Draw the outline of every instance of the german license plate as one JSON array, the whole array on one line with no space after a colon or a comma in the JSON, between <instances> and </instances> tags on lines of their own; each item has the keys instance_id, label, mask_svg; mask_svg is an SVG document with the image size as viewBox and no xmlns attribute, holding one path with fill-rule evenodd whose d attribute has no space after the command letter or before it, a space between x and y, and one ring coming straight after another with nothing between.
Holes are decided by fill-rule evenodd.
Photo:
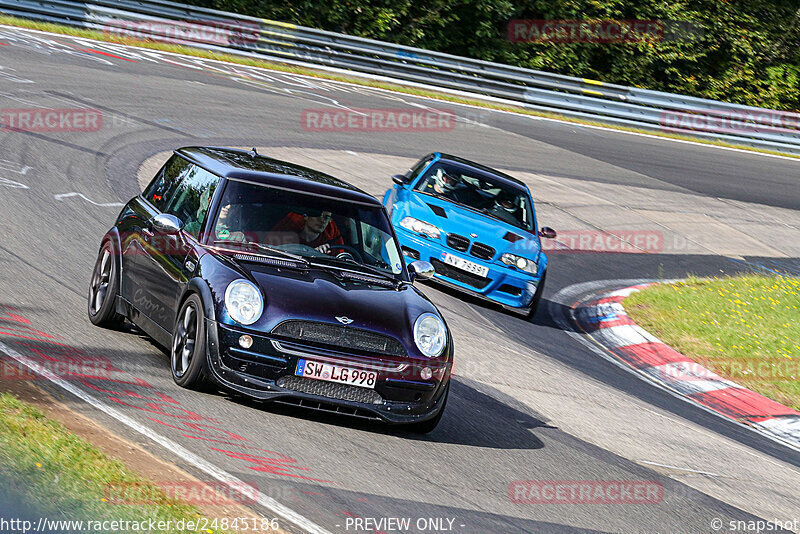
<instances>
[{"instance_id":1,"label":"german license plate","mask_svg":"<svg viewBox=\"0 0 800 534\"><path fill-rule=\"evenodd\" d=\"M448 253L444 253L444 263L448 264L459 269L472 273L484 278L487 276L489 269L478 264Z\"/></svg>"},{"instance_id":2,"label":"german license plate","mask_svg":"<svg viewBox=\"0 0 800 534\"><path fill-rule=\"evenodd\" d=\"M360 370L327 363L317 362L303 359L299 359L294 375L307 378L345 384L372 389L374 389L377 379L377 372Z\"/></svg>"}]
</instances>

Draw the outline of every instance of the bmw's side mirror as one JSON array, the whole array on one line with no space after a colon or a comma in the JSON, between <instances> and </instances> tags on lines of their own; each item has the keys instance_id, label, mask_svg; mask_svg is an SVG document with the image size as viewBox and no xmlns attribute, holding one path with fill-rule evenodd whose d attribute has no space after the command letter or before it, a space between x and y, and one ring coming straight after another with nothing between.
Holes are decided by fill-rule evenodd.
<instances>
[{"instance_id":1,"label":"bmw's side mirror","mask_svg":"<svg viewBox=\"0 0 800 534\"><path fill-rule=\"evenodd\" d=\"M424 280L429 280L433 278L435 271L433 267L429 262L419 260L413 262L407 267L412 279L412 282L417 279Z\"/></svg>"},{"instance_id":2,"label":"bmw's side mirror","mask_svg":"<svg viewBox=\"0 0 800 534\"><path fill-rule=\"evenodd\" d=\"M176 216L169 214L158 214L149 221L149 226L155 231L162 234L173 235L177 234L182 230L183 224Z\"/></svg>"},{"instance_id":3,"label":"bmw's side mirror","mask_svg":"<svg viewBox=\"0 0 800 534\"><path fill-rule=\"evenodd\" d=\"M405 175L397 174L399 175L394 175L393 174L392 179L395 184L400 185L402 186L407 184L408 183L407 178Z\"/></svg>"},{"instance_id":4,"label":"bmw's side mirror","mask_svg":"<svg viewBox=\"0 0 800 534\"><path fill-rule=\"evenodd\" d=\"M541 237L552 239L556 238L557 234L555 230L549 227L544 226L546 227L542 227L537 234Z\"/></svg>"}]
</instances>

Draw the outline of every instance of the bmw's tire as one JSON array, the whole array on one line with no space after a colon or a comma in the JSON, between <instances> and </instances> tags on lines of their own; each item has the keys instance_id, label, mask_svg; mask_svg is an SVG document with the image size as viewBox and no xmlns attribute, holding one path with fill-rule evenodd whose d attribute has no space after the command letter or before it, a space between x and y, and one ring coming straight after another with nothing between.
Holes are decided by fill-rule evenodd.
<instances>
[{"instance_id":1,"label":"bmw's tire","mask_svg":"<svg viewBox=\"0 0 800 534\"><path fill-rule=\"evenodd\" d=\"M197 390L207 389L212 383L208 370L205 319L203 304L199 296L193 293L185 300L178 313L173 331L170 352L170 366L173 379L177 385L185 388Z\"/></svg>"},{"instance_id":2,"label":"bmw's tire","mask_svg":"<svg viewBox=\"0 0 800 534\"><path fill-rule=\"evenodd\" d=\"M546 278L546 271L542 276L532 299L530 307L527 310L525 314L526 319L531 320L535 315L538 308L539 303L540 303L545 284Z\"/></svg>"},{"instance_id":3,"label":"bmw's tire","mask_svg":"<svg viewBox=\"0 0 800 534\"><path fill-rule=\"evenodd\" d=\"M433 418L420 422L407 424L403 426L403 429L409 432L417 434L427 434L434 430L440 422L445 410L446 405L449 394L450 382L448 381L443 394L441 405L437 413Z\"/></svg>"},{"instance_id":4,"label":"bmw's tire","mask_svg":"<svg viewBox=\"0 0 800 534\"><path fill-rule=\"evenodd\" d=\"M88 296L88 315L90 320L94 325L111 329L118 329L124 324L124 317L116 312L116 302L119 289L119 274L114 251L109 241L105 240L101 246L92 274Z\"/></svg>"}]
</instances>

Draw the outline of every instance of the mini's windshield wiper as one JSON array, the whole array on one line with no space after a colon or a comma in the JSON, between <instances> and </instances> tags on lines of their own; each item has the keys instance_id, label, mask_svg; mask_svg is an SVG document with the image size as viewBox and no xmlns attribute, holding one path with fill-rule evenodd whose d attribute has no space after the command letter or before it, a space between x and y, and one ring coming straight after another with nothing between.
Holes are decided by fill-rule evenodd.
<instances>
[{"instance_id":1,"label":"mini's windshield wiper","mask_svg":"<svg viewBox=\"0 0 800 534\"><path fill-rule=\"evenodd\" d=\"M328 263L323 263L311 262L312 266L327 268L332 268L347 273L370 277L374 276L391 283L393 287L396 287L403 282L393 276L377 268L368 265L350 262L346 262L348 265L336 265ZM339 261L344 263L343 260L338 260L335 258L328 258L330 259Z\"/></svg>"},{"instance_id":2,"label":"mini's windshield wiper","mask_svg":"<svg viewBox=\"0 0 800 534\"><path fill-rule=\"evenodd\" d=\"M213 244L235 244L244 247L252 247L258 250L278 254L284 257L292 259L303 264L308 264L308 260L302 256L274 247L254 242L243 242L224 240L215 240Z\"/></svg>"}]
</instances>

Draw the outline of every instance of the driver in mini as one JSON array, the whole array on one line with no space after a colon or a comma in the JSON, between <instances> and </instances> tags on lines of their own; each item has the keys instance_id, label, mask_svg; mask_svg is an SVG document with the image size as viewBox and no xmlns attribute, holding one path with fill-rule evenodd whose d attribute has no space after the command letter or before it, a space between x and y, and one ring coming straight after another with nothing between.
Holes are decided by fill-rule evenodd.
<instances>
[{"instance_id":1,"label":"driver in mini","mask_svg":"<svg viewBox=\"0 0 800 534\"><path fill-rule=\"evenodd\" d=\"M291 232L296 234L299 243L308 246L326 254L330 252L332 246L344 244L342 236L336 224L332 219L331 211L315 210L307 210L305 214L291 212L272 229L272 233Z\"/></svg>"}]
</instances>

